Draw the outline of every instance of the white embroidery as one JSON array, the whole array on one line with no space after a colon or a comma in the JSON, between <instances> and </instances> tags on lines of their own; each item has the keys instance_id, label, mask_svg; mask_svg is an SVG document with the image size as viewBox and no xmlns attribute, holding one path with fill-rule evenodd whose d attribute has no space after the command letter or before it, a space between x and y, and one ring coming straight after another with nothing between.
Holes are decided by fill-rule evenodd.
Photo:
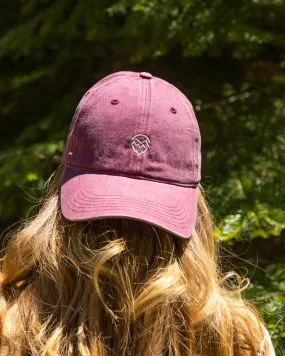
<instances>
[{"instance_id":1,"label":"white embroidery","mask_svg":"<svg viewBox=\"0 0 285 356\"><path fill-rule=\"evenodd\" d=\"M147 151L150 147L150 138L143 134L136 134L132 139L131 146L134 152L139 155L146 153Z\"/></svg>"}]
</instances>

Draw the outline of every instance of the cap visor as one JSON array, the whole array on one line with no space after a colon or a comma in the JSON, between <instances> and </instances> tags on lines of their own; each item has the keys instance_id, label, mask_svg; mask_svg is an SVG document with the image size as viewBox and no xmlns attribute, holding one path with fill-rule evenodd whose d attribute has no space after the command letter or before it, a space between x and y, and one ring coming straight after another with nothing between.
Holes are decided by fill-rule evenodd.
<instances>
[{"instance_id":1,"label":"cap visor","mask_svg":"<svg viewBox=\"0 0 285 356\"><path fill-rule=\"evenodd\" d=\"M143 221L159 227L173 234L183 238L189 238L194 231L197 211L198 187L183 187L175 185L146 180L113 175L99 174L75 170L70 168L65 168L63 176L61 191L61 207L63 216L68 220L75 221L99 219L100 218L128 218Z\"/></svg>"}]
</instances>

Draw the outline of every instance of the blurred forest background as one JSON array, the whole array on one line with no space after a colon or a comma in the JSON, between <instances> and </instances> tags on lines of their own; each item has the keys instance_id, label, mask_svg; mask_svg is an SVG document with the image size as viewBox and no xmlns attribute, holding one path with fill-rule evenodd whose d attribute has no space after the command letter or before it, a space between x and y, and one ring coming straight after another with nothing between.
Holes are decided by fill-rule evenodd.
<instances>
[{"instance_id":1,"label":"blurred forest background","mask_svg":"<svg viewBox=\"0 0 285 356\"><path fill-rule=\"evenodd\" d=\"M97 81L111 72L122 70L148 71L171 82L185 92L195 108L202 135L202 184L205 188L217 224L216 237L223 241L228 268L234 268L251 278L251 283L245 294L262 312L273 339L278 355L284 355L285 341L285 235L285 126L285 0L138 0L99 1L89 0L2 0L0 15L0 197L0 228L2 236L18 222L35 213L35 199L41 195L41 188L52 172L60 163L65 141L74 111L84 92Z\"/></svg>"}]
</instances>

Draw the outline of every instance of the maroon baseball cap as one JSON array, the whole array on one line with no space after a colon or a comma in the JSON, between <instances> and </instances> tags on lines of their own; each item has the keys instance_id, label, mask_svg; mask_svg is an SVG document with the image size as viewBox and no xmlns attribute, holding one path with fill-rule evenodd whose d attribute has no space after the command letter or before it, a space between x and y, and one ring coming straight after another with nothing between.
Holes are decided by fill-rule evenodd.
<instances>
[{"instance_id":1,"label":"maroon baseball cap","mask_svg":"<svg viewBox=\"0 0 285 356\"><path fill-rule=\"evenodd\" d=\"M72 121L63 157L64 171L61 190L61 207L63 216L70 221L90 220L102 218L128 218L143 221L159 227L183 238L189 238L194 231L197 212L198 196L198 187L201 177L201 138L198 124L191 104L181 91L164 80L145 72L122 71L109 75L101 80L85 93L77 108Z\"/></svg>"}]
</instances>

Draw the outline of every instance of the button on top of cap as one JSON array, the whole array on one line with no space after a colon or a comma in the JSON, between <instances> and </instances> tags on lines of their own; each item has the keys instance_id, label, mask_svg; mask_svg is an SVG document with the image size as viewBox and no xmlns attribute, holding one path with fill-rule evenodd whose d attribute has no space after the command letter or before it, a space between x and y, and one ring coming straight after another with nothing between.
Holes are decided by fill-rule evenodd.
<instances>
[{"instance_id":1,"label":"button on top of cap","mask_svg":"<svg viewBox=\"0 0 285 356\"><path fill-rule=\"evenodd\" d=\"M151 74L147 72L141 72L140 74L140 78L141 77L145 79L151 79L152 78L152 74Z\"/></svg>"}]
</instances>

